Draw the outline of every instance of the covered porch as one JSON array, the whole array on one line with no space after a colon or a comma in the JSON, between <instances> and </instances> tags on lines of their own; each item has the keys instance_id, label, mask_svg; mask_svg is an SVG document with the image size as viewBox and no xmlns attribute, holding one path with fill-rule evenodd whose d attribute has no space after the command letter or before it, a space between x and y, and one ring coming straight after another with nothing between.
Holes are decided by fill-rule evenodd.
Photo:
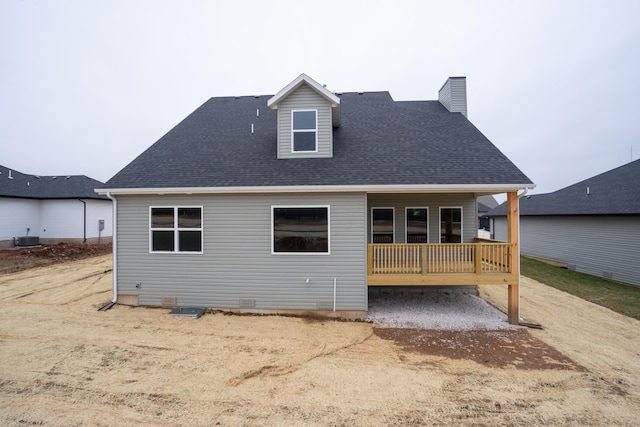
<instances>
[{"instance_id":1,"label":"covered porch","mask_svg":"<svg viewBox=\"0 0 640 427\"><path fill-rule=\"evenodd\" d=\"M518 222L518 197L516 192L508 192L507 196L508 218L508 242L497 242L475 238L473 243L368 243L367 276L368 286L445 286L468 285L508 285L508 317L511 324L519 324L518 295L519 277Z\"/></svg>"}]
</instances>

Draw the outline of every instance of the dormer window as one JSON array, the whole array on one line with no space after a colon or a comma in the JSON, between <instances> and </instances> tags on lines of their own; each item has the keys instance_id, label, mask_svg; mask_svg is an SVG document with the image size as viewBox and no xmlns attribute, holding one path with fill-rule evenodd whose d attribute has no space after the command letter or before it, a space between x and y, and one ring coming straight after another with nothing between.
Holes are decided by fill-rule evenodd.
<instances>
[{"instance_id":1,"label":"dormer window","mask_svg":"<svg viewBox=\"0 0 640 427\"><path fill-rule=\"evenodd\" d=\"M266 102L267 106L277 114L277 159L287 159L328 158L333 157L333 129L340 125L340 98L306 75L302 74Z\"/></svg>"},{"instance_id":2,"label":"dormer window","mask_svg":"<svg viewBox=\"0 0 640 427\"><path fill-rule=\"evenodd\" d=\"M317 110L292 110L292 152L317 152Z\"/></svg>"}]
</instances>

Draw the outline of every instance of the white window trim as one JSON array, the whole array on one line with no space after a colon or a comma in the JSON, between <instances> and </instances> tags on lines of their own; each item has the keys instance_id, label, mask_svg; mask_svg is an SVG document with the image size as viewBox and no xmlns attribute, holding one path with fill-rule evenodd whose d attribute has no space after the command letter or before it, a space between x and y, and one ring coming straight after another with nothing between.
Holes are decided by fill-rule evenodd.
<instances>
[{"instance_id":1,"label":"white window trim","mask_svg":"<svg viewBox=\"0 0 640 427\"><path fill-rule=\"evenodd\" d=\"M392 224L393 242L391 243L396 243L396 232L395 228L396 222L395 207L372 207L371 210L371 217L370 215L371 221L371 231L370 240L373 245L374 237L373 239L374 233L374 219L373 214L374 210L381 209L391 209L392 211Z\"/></svg>"},{"instance_id":2,"label":"white window trim","mask_svg":"<svg viewBox=\"0 0 640 427\"><path fill-rule=\"evenodd\" d=\"M302 256L313 255L331 255L331 222L330 205L271 205L271 255L283 256L292 255L297 256L304 255ZM278 208L290 208L294 209L299 208L327 208L327 229L328 235L327 240L328 248L327 252L276 252L274 246L275 241L274 236L274 225L275 227L274 211Z\"/></svg>"},{"instance_id":3,"label":"white window trim","mask_svg":"<svg viewBox=\"0 0 640 427\"><path fill-rule=\"evenodd\" d=\"M442 231L441 227L442 217L442 209L460 209L461 213L461 243L464 243L464 211L462 206L439 206L438 227L438 239L439 243L443 243L442 240Z\"/></svg>"},{"instance_id":4,"label":"white window trim","mask_svg":"<svg viewBox=\"0 0 640 427\"><path fill-rule=\"evenodd\" d=\"M195 255L204 254L204 210L203 206L177 205L171 205L167 206L149 206L149 220L148 224L149 232L149 237L148 241L149 247L149 253L156 254L176 254ZM194 209L199 208L201 212L201 226L198 228L178 228L178 214L177 210L181 208ZM201 235L201 251L179 251L179 231L200 231ZM157 208L162 208L166 209L170 208L174 209L174 228L152 228L152 210ZM153 251L153 231L174 231L174 251Z\"/></svg>"},{"instance_id":5,"label":"white window trim","mask_svg":"<svg viewBox=\"0 0 640 427\"><path fill-rule=\"evenodd\" d=\"M405 228L404 233L405 239L405 243L408 243L408 226L407 222L408 218L408 211L411 209L425 209L426 211L427 233L427 245L429 242L429 236L430 232L429 221L429 208L425 206L414 206L410 207L405 207L405 219L404 224Z\"/></svg>"},{"instance_id":6,"label":"white window trim","mask_svg":"<svg viewBox=\"0 0 640 427\"><path fill-rule=\"evenodd\" d=\"M318 153L318 109L298 109L296 110L291 110L291 153ZM315 112L315 129L294 130L294 113L299 112L309 112L311 111ZM307 132L305 133L315 132L315 150L294 150L294 135L299 132L300 133Z\"/></svg>"}]
</instances>

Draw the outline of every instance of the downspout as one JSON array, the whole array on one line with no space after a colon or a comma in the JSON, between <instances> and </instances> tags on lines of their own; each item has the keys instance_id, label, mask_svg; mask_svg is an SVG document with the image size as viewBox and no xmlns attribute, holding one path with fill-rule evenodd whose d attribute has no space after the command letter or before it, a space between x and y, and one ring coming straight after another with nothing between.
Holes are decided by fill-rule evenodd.
<instances>
[{"instance_id":1,"label":"downspout","mask_svg":"<svg viewBox=\"0 0 640 427\"><path fill-rule=\"evenodd\" d=\"M525 188L522 194L517 195L518 207L518 258L517 256L518 262L518 273L519 271L518 280L518 320L521 321L522 319L520 315L520 285L521 269L520 254L521 250L520 225L520 211L519 202L520 198L526 196L528 192L528 188Z\"/></svg>"},{"instance_id":2,"label":"downspout","mask_svg":"<svg viewBox=\"0 0 640 427\"><path fill-rule=\"evenodd\" d=\"M333 281L333 312L337 311L336 310L336 301L337 283L337 278L334 278Z\"/></svg>"},{"instance_id":3,"label":"downspout","mask_svg":"<svg viewBox=\"0 0 640 427\"><path fill-rule=\"evenodd\" d=\"M83 199L78 199L82 204L83 202L83 243L87 243L87 216L86 205L86 201L82 200Z\"/></svg>"},{"instance_id":4,"label":"downspout","mask_svg":"<svg viewBox=\"0 0 640 427\"><path fill-rule=\"evenodd\" d=\"M117 207L117 199L112 196L110 192L107 192L106 195L112 202L113 209L112 212L112 264L113 286L113 295L112 304L117 302L118 289L117 272Z\"/></svg>"}]
</instances>

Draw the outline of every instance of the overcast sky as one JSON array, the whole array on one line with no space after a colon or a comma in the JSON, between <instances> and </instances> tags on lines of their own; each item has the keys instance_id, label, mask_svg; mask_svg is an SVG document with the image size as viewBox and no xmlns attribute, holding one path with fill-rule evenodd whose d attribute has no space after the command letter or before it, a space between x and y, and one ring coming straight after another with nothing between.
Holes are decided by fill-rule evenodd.
<instances>
[{"instance_id":1,"label":"overcast sky","mask_svg":"<svg viewBox=\"0 0 640 427\"><path fill-rule=\"evenodd\" d=\"M389 91L395 100L433 100L448 76L467 76L468 118L538 186L533 193L550 192L640 158L640 1L370 1L133 1L1 0L0 5L0 164L24 173L44 175L86 175L105 182L210 97L216 96L274 94L303 72L335 91Z\"/></svg>"}]
</instances>

